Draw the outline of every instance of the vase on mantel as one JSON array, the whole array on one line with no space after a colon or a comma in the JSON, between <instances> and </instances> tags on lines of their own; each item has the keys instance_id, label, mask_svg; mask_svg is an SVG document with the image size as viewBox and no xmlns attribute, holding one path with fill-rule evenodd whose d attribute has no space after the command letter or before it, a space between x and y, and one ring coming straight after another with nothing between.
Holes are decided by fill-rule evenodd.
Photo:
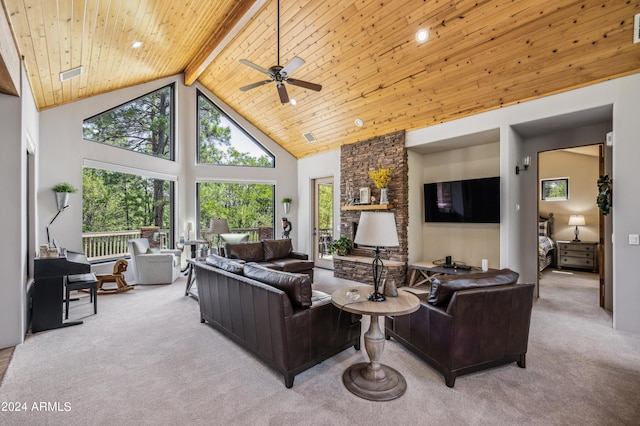
<instances>
[{"instance_id":1,"label":"vase on mantel","mask_svg":"<svg viewBox=\"0 0 640 426\"><path fill-rule=\"evenodd\" d=\"M389 203L388 196L388 188L380 188L380 204L387 204Z\"/></svg>"}]
</instances>

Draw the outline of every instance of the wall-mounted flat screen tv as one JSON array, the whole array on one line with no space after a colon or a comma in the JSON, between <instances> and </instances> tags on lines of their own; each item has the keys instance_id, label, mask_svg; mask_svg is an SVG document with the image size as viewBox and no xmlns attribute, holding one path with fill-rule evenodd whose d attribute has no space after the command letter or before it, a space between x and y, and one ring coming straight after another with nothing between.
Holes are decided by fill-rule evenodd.
<instances>
[{"instance_id":1,"label":"wall-mounted flat screen tv","mask_svg":"<svg viewBox=\"0 0 640 426\"><path fill-rule=\"evenodd\" d=\"M454 222L477 223L500 223L500 177L486 178L442 182L428 183L424 185L425 222Z\"/></svg>"}]
</instances>

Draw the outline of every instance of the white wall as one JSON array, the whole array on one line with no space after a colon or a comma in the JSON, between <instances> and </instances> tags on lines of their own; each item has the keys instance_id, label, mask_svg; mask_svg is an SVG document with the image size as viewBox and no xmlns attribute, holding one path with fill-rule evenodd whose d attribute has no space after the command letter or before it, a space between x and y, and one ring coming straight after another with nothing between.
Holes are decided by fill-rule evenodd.
<instances>
[{"instance_id":1,"label":"white wall","mask_svg":"<svg viewBox=\"0 0 640 426\"><path fill-rule=\"evenodd\" d=\"M85 160L113 164L132 169L141 169L152 174L160 174L176 178L176 217L174 227L177 239L187 221L196 222L196 181L237 181L276 184L276 228L279 223L277 208L282 206L278 201L282 196L295 194L297 189L296 159L233 111L205 89L200 89L276 156L276 168L262 168L230 166L196 165L196 86L184 87L182 75L171 77L89 98L41 112L41 147L39 209L38 215L41 223L47 223L57 210L51 187L59 182L66 181L78 188L82 188L82 165ZM106 145L82 140L82 123L85 119L167 85L175 82L176 96L176 161L171 161L157 158ZM61 214L51 228L51 236L56 238L62 247L81 252L82 214L82 190L71 195L70 207ZM46 241L45 229L40 226L39 241Z\"/></svg>"},{"instance_id":2,"label":"white wall","mask_svg":"<svg viewBox=\"0 0 640 426\"><path fill-rule=\"evenodd\" d=\"M341 202L340 195L344 188L340 179L340 149L327 152L311 156L298 160L298 180L297 197L294 197L294 201L293 206L298 205L298 212L297 219L299 232L297 236L297 243L296 250L312 255L312 244L313 238L312 233L314 217L314 212L311 210L314 203L314 188L313 183L314 179L328 177L334 177L334 235L339 235L340 231L340 210Z\"/></svg>"},{"instance_id":3,"label":"white wall","mask_svg":"<svg viewBox=\"0 0 640 426\"><path fill-rule=\"evenodd\" d=\"M489 259L489 268L498 268L500 264L500 224L452 223L424 223L424 208L422 208L422 227L421 231L422 239L421 244L422 260L431 261L441 259L450 254L455 262L461 262L471 265L480 266L482 259ZM413 174L418 174L416 167L422 167L421 181L416 183L422 188L424 183L492 177L500 175L500 146L498 141L493 143L423 155L420 164L414 164ZM410 189L410 204L424 204L424 194L417 197L419 190Z\"/></svg>"},{"instance_id":4,"label":"white wall","mask_svg":"<svg viewBox=\"0 0 640 426\"><path fill-rule=\"evenodd\" d=\"M613 328L640 334L640 287L637 283L640 275L640 246L628 245L628 234L640 234L640 199L636 196L640 173L637 161L640 156L640 146L637 142L637 136L640 132L640 122L637 118L637 113L640 109L640 73L564 93L409 132L406 137L407 147L414 147L484 131L491 128L500 128L502 192L507 197L501 227L501 267L510 267L519 271L523 282L536 282L536 263L535 265L537 224L535 204L537 200L537 180L535 174L526 172L515 176L514 168L518 159L529 154L534 159L540 147L523 140L511 126L613 104L613 119L614 145L612 152L613 171L612 175L614 198L612 212L613 231L616 237L613 246ZM420 217L410 217L410 226L415 226Z\"/></svg>"},{"instance_id":5,"label":"white wall","mask_svg":"<svg viewBox=\"0 0 640 426\"><path fill-rule=\"evenodd\" d=\"M26 173L27 149L37 150L38 136L38 116L30 88L23 82L22 97L0 94L0 129L2 129L3 154L0 158L0 173L3 183L2 219L0 223L0 232L5 242L0 249L0 255L6 265L0 285L0 348L13 346L22 342L26 331L26 294L29 283L29 277L27 273L28 248L27 224L29 220L27 205L27 184ZM22 81L26 82L26 77L23 71ZM29 138L31 146L26 142Z\"/></svg>"}]
</instances>

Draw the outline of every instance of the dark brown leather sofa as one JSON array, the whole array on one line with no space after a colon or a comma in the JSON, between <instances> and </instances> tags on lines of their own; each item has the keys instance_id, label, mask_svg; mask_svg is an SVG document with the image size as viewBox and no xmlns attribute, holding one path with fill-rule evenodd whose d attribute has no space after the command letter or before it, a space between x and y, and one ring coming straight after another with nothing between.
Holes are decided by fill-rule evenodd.
<instances>
[{"instance_id":1,"label":"dark brown leather sofa","mask_svg":"<svg viewBox=\"0 0 640 426\"><path fill-rule=\"evenodd\" d=\"M264 240L257 242L249 242L233 244L229 243L225 244L225 256L231 259L242 260L246 262L256 262L268 268L287 272L307 274L313 283L313 272L314 262L309 260L307 254L294 251L290 239L282 239L278 240Z\"/></svg>"},{"instance_id":2,"label":"dark brown leather sofa","mask_svg":"<svg viewBox=\"0 0 640 426\"><path fill-rule=\"evenodd\" d=\"M501 271L473 274L442 276L433 279L431 293L419 296L421 303L419 310L409 315L385 318L385 335L387 339L392 337L444 374L446 386L453 387L457 376L513 362L524 369L527 348L533 297L534 284L517 284L518 274L507 269Z\"/></svg>"},{"instance_id":3,"label":"dark brown leather sofa","mask_svg":"<svg viewBox=\"0 0 640 426\"><path fill-rule=\"evenodd\" d=\"M330 295L322 291L322 285L312 286L309 276L302 274L294 274L270 269L254 263L241 263L212 254L205 260L195 263L200 308L201 322L206 322L241 346L248 350L271 367L284 375L286 388L293 387L294 376L352 346L360 350L361 316L342 312L332 304Z\"/></svg>"}]
</instances>

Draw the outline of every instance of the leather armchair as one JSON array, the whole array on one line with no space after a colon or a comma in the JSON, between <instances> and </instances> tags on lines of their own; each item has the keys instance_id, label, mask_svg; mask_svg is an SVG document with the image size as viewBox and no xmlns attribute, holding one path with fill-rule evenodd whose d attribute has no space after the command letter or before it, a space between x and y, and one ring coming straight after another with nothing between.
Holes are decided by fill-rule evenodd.
<instances>
[{"instance_id":1,"label":"leather armchair","mask_svg":"<svg viewBox=\"0 0 640 426\"><path fill-rule=\"evenodd\" d=\"M533 299L534 284L515 284L518 274L508 270L458 276L439 277L440 293L436 295L433 286L430 294L418 296L421 303L419 310L409 315L385 318L385 336L393 338L443 373L447 387L453 387L457 376L509 363L516 362L521 368L525 368L525 363Z\"/></svg>"},{"instance_id":2,"label":"leather armchair","mask_svg":"<svg viewBox=\"0 0 640 426\"><path fill-rule=\"evenodd\" d=\"M128 240L128 246L135 278L137 284L171 284L180 276L180 263L182 251L178 250L164 249L151 252L148 240L145 238L134 239Z\"/></svg>"}]
</instances>

